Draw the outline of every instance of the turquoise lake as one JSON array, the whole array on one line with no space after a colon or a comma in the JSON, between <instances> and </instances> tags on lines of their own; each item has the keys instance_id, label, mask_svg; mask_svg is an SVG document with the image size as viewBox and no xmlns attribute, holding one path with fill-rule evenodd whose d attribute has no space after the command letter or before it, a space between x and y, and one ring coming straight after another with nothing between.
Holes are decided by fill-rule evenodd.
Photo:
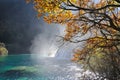
<instances>
[{"instance_id":1,"label":"turquoise lake","mask_svg":"<svg viewBox=\"0 0 120 80\"><path fill-rule=\"evenodd\" d=\"M77 64L73 63L68 59L60 59L47 57L45 58L40 58L36 57L36 55L25 54L23 55L12 55L4 57L0 57L0 80L79 80L77 74L79 74L79 70L81 70L75 65Z\"/></svg>"}]
</instances>

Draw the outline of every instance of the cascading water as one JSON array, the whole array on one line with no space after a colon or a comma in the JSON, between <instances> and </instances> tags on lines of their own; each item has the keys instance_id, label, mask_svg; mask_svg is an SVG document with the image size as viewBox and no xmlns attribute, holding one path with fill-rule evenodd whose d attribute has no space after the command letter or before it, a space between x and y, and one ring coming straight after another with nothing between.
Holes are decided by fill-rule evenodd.
<instances>
[{"instance_id":1,"label":"cascading water","mask_svg":"<svg viewBox=\"0 0 120 80\"><path fill-rule=\"evenodd\" d=\"M58 50L55 56L55 58L58 58L61 59L59 58L64 59L71 59L73 56L73 49L74 49L76 45L74 44L69 43L65 43L62 47L58 48Z\"/></svg>"},{"instance_id":2,"label":"cascading water","mask_svg":"<svg viewBox=\"0 0 120 80\"><path fill-rule=\"evenodd\" d=\"M75 63L73 63L69 60L73 57L73 53L74 49L77 45L72 43L66 42L61 47L61 43L64 43L62 42L60 43L58 39L57 41L56 35L58 35L63 36L64 34L64 29L63 29L59 26L61 28L55 27L59 25L53 25L50 27L51 26L44 23L45 24L41 25L42 26L42 30L43 32L37 35L32 42L32 45L30 49L31 53L32 53L31 56L32 61L35 63L34 68L35 66L35 70L36 68L38 72L36 73L37 75L34 80L80 80L83 78L80 76L84 76L85 73L86 76L86 72L84 73L82 73L83 71L83 69ZM41 67L43 71L41 73ZM88 73L90 72L87 72L88 76L89 75ZM40 78L42 77L43 79ZM40 76L41 75L43 76ZM45 78L47 79L44 79Z\"/></svg>"}]
</instances>

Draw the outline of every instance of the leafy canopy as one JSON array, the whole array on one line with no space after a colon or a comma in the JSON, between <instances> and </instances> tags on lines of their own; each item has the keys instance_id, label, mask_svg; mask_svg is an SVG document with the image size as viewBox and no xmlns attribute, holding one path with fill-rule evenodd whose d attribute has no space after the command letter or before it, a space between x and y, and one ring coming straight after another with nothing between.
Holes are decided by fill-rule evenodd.
<instances>
[{"instance_id":1,"label":"leafy canopy","mask_svg":"<svg viewBox=\"0 0 120 80\"><path fill-rule=\"evenodd\" d=\"M38 12L38 17L39 17L43 16L45 21L48 23L53 23L62 24L66 25L66 33L64 37L64 40L76 43L83 41L86 41L85 49L81 50L83 51L87 51L89 47L90 48L94 48L91 53L94 53L100 48L100 50L108 50L108 47L112 49L117 51L118 46L117 46L120 40L118 38L120 30L120 11L119 9L120 5L119 0L81 0L25 0L28 2L32 2L34 5L35 10ZM80 40L80 36L84 36L86 34L91 34L91 35L88 39L82 40ZM102 48L104 47L107 47L107 49ZM93 52L94 50L95 52ZM82 53L83 55L83 52Z\"/></svg>"}]
</instances>

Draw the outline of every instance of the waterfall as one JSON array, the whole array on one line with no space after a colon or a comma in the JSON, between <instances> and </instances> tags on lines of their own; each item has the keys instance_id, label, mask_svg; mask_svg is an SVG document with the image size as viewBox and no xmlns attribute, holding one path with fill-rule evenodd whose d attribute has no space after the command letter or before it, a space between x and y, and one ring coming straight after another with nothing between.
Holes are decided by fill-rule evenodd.
<instances>
[{"instance_id":1,"label":"waterfall","mask_svg":"<svg viewBox=\"0 0 120 80\"><path fill-rule=\"evenodd\" d=\"M59 44L59 40L57 40L61 38L57 36L63 36L65 33L65 27L64 27L60 25L53 24L49 25L51 24L47 24L43 21L39 21L41 22L37 24L37 26L40 25L40 33L37 35L35 37L32 42L32 44L30 48L31 55L32 54L37 54L37 57L53 57L61 59L65 58L63 59L70 59L73 55L73 49L75 48L76 44L65 42L63 46L59 47L61 44L62 42L63 44L62 40Z\"/></svg>"},{"instance_id":2,"label":"waterfall","mask_svg":"<svg viewBox=\"0 0 120 80\"><path fill-rule=\"evenodd\" d=\"M56 54L58 50L58 47L54 44L53 43L49 49L48 48L49 51L48 56L51 57L55 57Z\"/></svg>"},{"instance_id":3,"label":"waterfall","mask_svg":"<svg viewBox=\"0 0 120 80\"><path fill-rule=\"evenodd\" d=\"M45 22L41 20L40 22L35 25L40 26L39 30L40 30L39 34L35 36L33 40L32 39L32 44L30 48L31 55L32 54L36 54L40 57L54 57L58 49L58 45L56 37L57 39L58 36L62 36L64 33L64 27L62 26L61 28L61 25L53 24L48 24Z\"/></svg>"},{"instance_id":4,"label":"waterfall","mask_svg":"<svg viewBox=\"0 0 120 80\"><path fill-rule=\"evenodd\" d=\"M77 44L69 43L66 42L61 48L59 48L55 56L55 58L64 59L71 59L73 56L73 51L76 45Z\"/></svg>"}]
</instances>

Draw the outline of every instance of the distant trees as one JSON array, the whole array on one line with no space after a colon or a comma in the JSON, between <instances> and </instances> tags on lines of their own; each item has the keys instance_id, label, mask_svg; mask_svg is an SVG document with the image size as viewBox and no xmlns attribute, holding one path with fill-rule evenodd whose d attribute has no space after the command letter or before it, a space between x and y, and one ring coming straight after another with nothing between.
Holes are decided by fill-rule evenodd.
<instances>
[{"instance_id":1,"label":"distant trees","mask_svg":"<svg viewBox=\"0 0 120 80\"><path fill-rule=\"evenodd\" d=\"M25 0L28 2L32 1L34 5L35 10L38 12L38 17L39 17L43 16L45 21L48 23L52 23L61 24L66 26L66 33L63 39L66 41L72 42L75 43L83 42L86 43L82 46L82 50L81 48L76 49L74 56L72 60L78 62L82 62L87 65L89 69L96 73L99 73L98 78L102 77L102 79L116 80L120 79L120 1L118 0ZM87 36L85 35L88 35L88 37L81 40L81 37Z\"/></svg>"}]
</instances>

